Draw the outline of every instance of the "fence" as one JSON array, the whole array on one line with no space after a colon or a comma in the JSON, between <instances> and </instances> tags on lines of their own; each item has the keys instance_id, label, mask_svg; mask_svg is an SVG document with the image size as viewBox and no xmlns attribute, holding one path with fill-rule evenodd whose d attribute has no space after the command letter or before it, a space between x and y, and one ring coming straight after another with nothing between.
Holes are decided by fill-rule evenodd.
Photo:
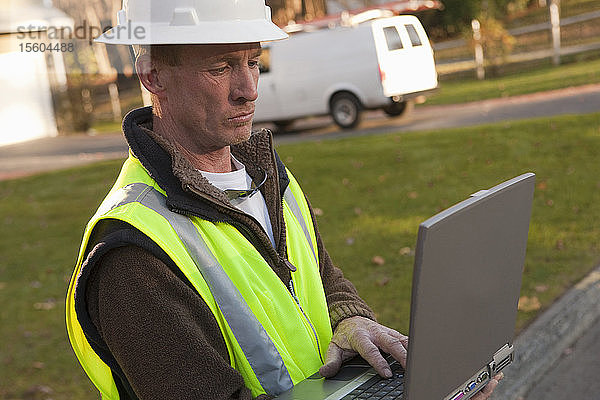
<instances>
[{"instance_id":1,"label":"fence","mask_svg":"<svg viewBox=\"0 0 600 400\"><path fill-rule=\"evenodd\" d=\"M555 54L552 42L552 27L550 21L507 30L516 40L512 53L501 59L487 60L489 64L513 64L529 62L552 58ZM561 44L560 51L560 56L566 56L600 50L600 10L579 15L564 18L560 21L561 33L560 40ZM438 72L441 77L475 71L477 67L474 51L463 38L433 44Z\"/></svg>"}]
</instances>

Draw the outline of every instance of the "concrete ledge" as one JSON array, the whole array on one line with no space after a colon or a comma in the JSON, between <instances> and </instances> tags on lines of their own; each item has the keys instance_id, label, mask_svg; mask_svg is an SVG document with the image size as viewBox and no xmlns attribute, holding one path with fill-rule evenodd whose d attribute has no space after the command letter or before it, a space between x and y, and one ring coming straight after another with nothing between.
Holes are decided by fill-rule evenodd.
<instances>
[{"instance_id":1,"label":"concrete ledge","mask_svg":"<svg viewBox=\"0 0 600 400\"><path fill-rule=\"evenodd\" d=\"M497 388L491 398L497 400L517 400L522 397L535 386L547 371L558 361L565 350L576 342L600 317L600 265L558 300L515 339L515 362L504 371L506 377Z\"/></svg>"}]
</instances>

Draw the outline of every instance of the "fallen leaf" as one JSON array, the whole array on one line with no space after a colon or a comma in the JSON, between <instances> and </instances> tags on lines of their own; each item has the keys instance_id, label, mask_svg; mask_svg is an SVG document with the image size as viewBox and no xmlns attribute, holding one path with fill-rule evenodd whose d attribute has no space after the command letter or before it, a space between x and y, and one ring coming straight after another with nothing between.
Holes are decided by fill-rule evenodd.
<instances>
[{"instance_id":1,"label":"fallen leaf","mask_svg":"<svg viewBox=\"0 0 600 400\"><path fill-rule=\"evenodd\" d=\"M342 183L345 187L346 186L350 183L349 179L345 178L342 179Z\"/></svg>"},{"instance_id":2,"label":"fallen leaf","mask_svg":"<svg viewBox=\"0 0 600 400\"><path fill-rule=\"evenodd\" d=\"M0 290L1 290L5 288L6 288L7 284L6 282L0 282Z\"/></svg>"},{"instance_id":3,"label":"fallen leaf","mask_svg":"<svg viewBox=\"0 0 600 400\"><path fill-rule=\"evenodd\" d=\"M382 287L386 285L390 282L391 278L387 277L384 277L376 281L376 285Z\"/></svg>"},{"instance_id":4,"label":"fallen leaf","mask_svg":"<svg viewBox=\"0 0 600 400\"><path fill-rule=\"evenodd\" d=\"M565 244L563 240L562 239L558 239L556 243L556 249L559 250L563 250L565 248Z\"/></svg>"},{"instance_id":5,"label":"fallen leaf","mask_svg":"<svg viewBox=\"0 0 600 400\"><path fill-rule=\"evenodd\" d=\"M35 361L32 363L32 367L36 369L43 369L45 365L43 362L39 361Z\"/></svg>"},{"instance_id":6,"label":"fallen leaf","mask_svg":"<svg viewBox=\"0 0 600 400\"><path fill-rule=\"evenodd\" d=\"M546 204L551 207L554 205L554 201L551 199L550 199L546 201Z\"/></svg>"},{"instance_id":7,"label":"fallen leaf","mask_svg":"<svg viewBox=\"0 0 600 400\"><path fill-rule=\"evenodd\" d=\"M563 355L567 356L573 353L573 351L574 351L572 347L568 347L563 351Z\"/></svg>"},{"instance_id":8,"label":"fallen leaf","mask_svg":"<svg viewBox=\"0 0 600 400\"><path fill-rule=\"evenodd\" d=\"M323 210L319 208L313 208L313 211L316 216L322 216L323 214Z\"/></svg>"},{"instance_id":9,"label":"fallen leaf","mask_svg":"<svg viewBox=\"0 0 600 400\"><path fill-rule=\"evenodd\" d=\"M412 191L408 193L408 197L411 199L416 199L418 197L418 193L414 191Z\"/></svg>"},{"instance_id":10,"label":"fallen leaf","mask_svg":"<svg viewBox=\"0 0 600 400\"><path fill-rule=\"evenodd\" d=\"M45 395L49 395L53 393L53 389L47 386L41 385L35 385L28 388L24 393L24 399L29 400L46 399Z\"/></svg>"},{"instance_id":11,"label":"fallen leaf","mask_svg":"<svg viewBox=\"0 0 600 400\"><path fill-rule=\"evenodd\" d=\"M543 191L547 189L547 182L545 181L540 181L536 186L538 190Z\"/></svg>"},{"instance_id":12,"label":"fallen leaf","mask_svg":"<svg viewBox=\"0 0 600 400\"><path fill-rule=\"evenodd\" d=\"M541 308L541 304L539 300L536 296L532 297L523 296L519 298L518 306L518 310L526 312L535 311L540 309Z\"/></svg>"},{"instance_id":13,"label":"fallen leaf","mask_svg":"<svg viewBox=\"0 0 600 400\"><path fill-rule=\"evenodd\" d=\"M44 302L39 302L34 304L33 307L37 310L45 310L45 311L53 309L56 305L56 301L53 299L49 299Z\"/></svg>"},{"instance_id":14,"label":"fallen leaf","mask_svg":"<svg viewBox=\"0 0 600 400\"><path fill-rule=\"evenodd\" d=\"M536 285L534 289L539 293L541 293L546 292L549 288L549 286L547 285L543 285L544 284L540 285Z\"/></svg>"},{"instance_id":15,"label":"fallen leaf","mask_svg":"<svg viewBox=\"0 0 600 400\"><path fill-rule=\"evenodd\" d=\"M385 259L383 257L379 256L374 256L371 261L372 261L373 264L378 265L380 266L385 264Z\"/></svg>"},{"instance_id":16,"label":"fallen leaf","mask_svg":"<svg viewBox=\"0 0 600 400\"><path fill-rule=\"evenodd\" d=\"M362 209L359 207L355 207L354 209L354 213L357 215L361 215L362 213Z\"/></svg>"},{"instance_id":17,"label":"fallen leaf","mask_svg":"<svg viewBox=\"0 0 600 400\"><path fill-rule=\"evenodd\" d=\"M411 255L412 251L410 247L404 247L400 249L399 254L405 256Z\"/></svg>"}]
</instances>

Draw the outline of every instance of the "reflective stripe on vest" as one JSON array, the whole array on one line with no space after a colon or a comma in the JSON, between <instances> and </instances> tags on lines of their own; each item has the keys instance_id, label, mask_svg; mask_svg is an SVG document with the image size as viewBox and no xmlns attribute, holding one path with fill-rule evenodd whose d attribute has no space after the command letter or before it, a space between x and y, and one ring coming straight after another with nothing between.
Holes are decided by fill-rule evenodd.
<instances>
[{"instance_id":1,"label":"reflective stripe on vest","mask_svg":"<svg viewBox=\"0 0 600 400\"><path fill-rule=\"evenodd\" d=\"M318 265L318 258L314 248L310 234L305 222L298 203L289 186L288 186L284 193L284 198L291 210L294 215L300 224L309 244L313 254Z\"/></svg>"},{"instance_id":2,"label":"reflective stripe on vest","mask_svg":"<svg viewBox=\"0 0 600 400\"><path fill-rule=\"evenodd\" d=\"M231 281L209 249L189 218L169 210L166 205L166 197L155 189L143 183L133 183L122 188L122 198L115 192L116 203L111 209L133 202L137 202L153 210L165 218L180 238L209 287L218 305L258 379L262 387L269 393L280 393L293 387L292 380L279 353L263 327L253 314L236 287Z\"/></svg>"}]
</instances>

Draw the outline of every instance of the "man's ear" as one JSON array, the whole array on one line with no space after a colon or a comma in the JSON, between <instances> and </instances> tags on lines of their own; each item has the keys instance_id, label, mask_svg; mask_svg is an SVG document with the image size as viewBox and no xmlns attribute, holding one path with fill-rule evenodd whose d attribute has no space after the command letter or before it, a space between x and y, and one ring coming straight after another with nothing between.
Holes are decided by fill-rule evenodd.
<instances>
[{"instance_id":1,"label":"man's ear","mask_svg":"<svg viewBox=\"0 0 600 400\"><path fill-rule=\"evenodd\" d=\"M158 71L153 63L149 54L143 54L136 58L135 65L136 71L139 78L144 87L151 93L156 95L160 95L165 89L165 88L159 77Z\"/></svg>"}]
</instances>

